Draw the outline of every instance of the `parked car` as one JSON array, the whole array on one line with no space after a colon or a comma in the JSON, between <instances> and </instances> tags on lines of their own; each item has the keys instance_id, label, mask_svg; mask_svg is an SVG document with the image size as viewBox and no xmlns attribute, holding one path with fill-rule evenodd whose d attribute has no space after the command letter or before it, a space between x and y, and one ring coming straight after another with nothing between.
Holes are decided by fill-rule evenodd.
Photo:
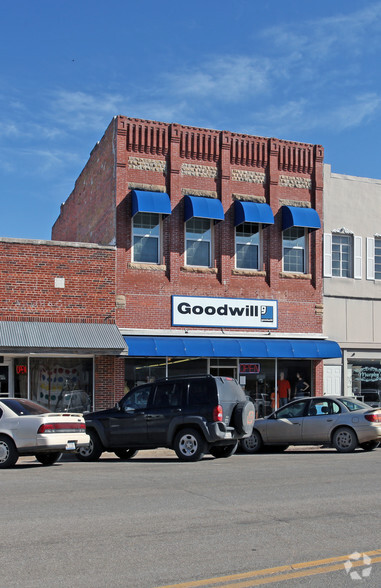
<instances>
[{"instance_id":1,"label":"parked car","mask_svg":"<svg viewBox=\"0 0 381 588\"><path fill-rule=\"evenodd\" d=\"M73 390L69 391L62 391L59 395L55 407L55 412L81 412L81 413L90 411L91 405L90 397L85 391L81 390Z\"/></svg>"},{"instance_id":2,"label":"parked car","mask_svg":"<svg viewBox=\"0 0 381 588\"><path fill-rule=\"evenodd\" d=\"M51 465L57 461L63 452L74 452L81 448L87 447L90 440L86 432L86 426L82 414L53 413L40 405L26 399L2 398L0 402L0 468L12 467L17 461L19 456L34 455L38 461L44 465Z\"/></svg>"},{"instance_id":3,"label":"parked car","mask_svg":"<svg viewBox=\"0 0 381 588\"><path fill-rule=\"evenodd\" d=\"M138 450L162 447L173 448L181 461L196 461L201 459L207 451L215 457L229 457L235 453L239 440L251 434L255 416L253 403L247 399L240 385L232 378L201 375L162 379L155 382L135 387L113 408L84 415L87 431L91 440L88 448L80 449L77 455L78 459L85 461L93 461L98 459L104 451L112 451L121 459L128 459L134 456Z\"/></svg>"},{"instance_id":4,"label":"parked car","mask_svg":"<svg viewBox=\"0 0 381 588\"><path fill-rule=\"evenodd\" d=\"M375 388L368 388L362 390L360 395L356 395L357 398L370 406L375 407L381 407L381 391Z\"/></svg>"},{"instance_id":5,"label":"parked car","mask_svg":"<svg viewBox=\"0 0 381 588\"><path fill-rule=\"evenodd\" d=\"M367 451L375 449L381 440L381 410L374 409L353 397L324 396L318 397L298 399L288 404L264 418L255 420L253 431L251 436L241 441L243 451L250 453L256 453L266 447L270 447L280 450L284 450L290 445L327 445L335 447L339 452L353 452L358 446Z\"/></svg>"}]
</instances>

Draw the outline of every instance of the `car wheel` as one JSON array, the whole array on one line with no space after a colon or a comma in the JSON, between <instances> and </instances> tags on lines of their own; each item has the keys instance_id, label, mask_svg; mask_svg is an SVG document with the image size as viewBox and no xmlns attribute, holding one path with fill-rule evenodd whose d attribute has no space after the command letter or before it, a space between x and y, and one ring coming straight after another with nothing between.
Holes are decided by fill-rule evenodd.
<instances>
[{"instance_id":1,"label":"car wheel","mask_svg":"<svg viewBox=\"0 0 381 588\"><path fill-rule=\"evenodd\" d=\"M252 402L248 401L244 401L237 404L234 410L232 418L233 424L238 433L242 435L246 435L251 433L254 422L255 416L255 408Z\"/></svg>"},{"instance_id":2,"label":"car wheel","mask_svg":"<svg viewBox=\"0 0 381 588\"><path fill-rule=\"evenodd\" d=\"M263 442L261 436L259 432L255 430L253 430L252 434L248 437L241 440L241 445L242 449L245 453L252 454L260 452L263 448Z\"/></svg>"},{"instance_id":3,"label":"car wheel","mask_svg":"<svg viewBox=\"0 0 381 588\"><path fill-rule=\"evenodd\" d=\"M57 452L51 452L49 453L39 453L35 454L35 458L42 464L46 466L48 466L52 465L56 462L58 461L62 454L63 453Z\"/></svg>"},{"instance_id":4,"label":"car wheel","mask_svg":"<svg viewBox=\"0 0 381 588\"><path fill-rule=\"evenodd\" d=\"M176 436L174 440L174 449L178 457L182 461L196 461L201 460L206 450L206 442L202 434L195 429L182 429Z\"/></svg>"},{"instance_id":5,"label":"car wheel","mask_svg":"<svg viewBox=\"0 0 381 588\"><path fill-rule=\"evenodd\" d=\"M19 456L15 445L13 441L9 438L5 436L0 436L0 468L5 468L12 467L17 461Z\"/></svg>"},{"instance_id":6,"label":"car wheel","mask_svg":"<svg viewBox=\"0 0 381 588\"><path fill-rule=\"evenodd\" d=\"M76 454L77 459L81 461L97 461L103 452L103 448L100 441L98 435L94 431L90 431L89 434L90 438L90 442L88 446L79 448Z\"/></svg>"},{"instance_id":7,"label":"car wheel","mask_svg":"<svg viewBox=\"0 0 381 588\"><path fill-rule=\"evenodd\" d=\"M333 444L338 452L353 452L358 445L358 441L355 432L351 428L345 427L341 427L335 431L333 437Z\"/></svg>"},{"instance_id":8,"label":"car wheel","mask_svg":"<svg viewBox=\"0 0 381 588\"><path fill-rule=\"evenodd\" d=\"M238 446L238 440L235 444L225 445L216 446L212 446L209 451L210 454L216 458L226 458L230 457L235 454L236 451Z\"/></svg>"},{"instance_id":9,"label":"car wheel","mask_svg":"<svg viewBox=\"0 0 381 588\"><path fill-rule=\"evenodd\" d=\"M379 441L374 441L376 440L372 441L366 442L360 445L360 446L363 450L368 452L373 450L377 448L379 444Z\"/></svg>"},{"instance_id":10,"label":"car wheel","mask_svg":"<svg viewBox=\"0 0 381 588\"><path fill-rule=\"evenodd\" d=\"M117 449L119 450L114 450L115 455L122 460L128 460L134 457L138 452L138 450L132 449Z\"/></svg>"}]
</instances>

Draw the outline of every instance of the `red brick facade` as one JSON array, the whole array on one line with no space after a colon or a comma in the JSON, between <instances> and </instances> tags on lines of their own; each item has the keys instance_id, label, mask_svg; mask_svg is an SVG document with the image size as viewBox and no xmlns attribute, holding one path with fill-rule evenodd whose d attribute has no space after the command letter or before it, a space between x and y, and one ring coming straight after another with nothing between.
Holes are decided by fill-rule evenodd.
<instances>
[{"instance_id":1,"label":"red brick facade","mask_svg":"<svg viewBox=\"0 0 381 588\"><path fill-rule=\"evenodd\" d=\"M322 248L321 229L309 234L309 261L307 274L285 274L282 270L282 251L281 208L284 204L314 208L322 220L323 148L319 146L285 141L134 119L119 116L114 118L102 139L96 146L53 228L52 239L117 244L116 265L117 325L121 328L171 329L171 294L242 298L277 299L279 315L278 333L322 333L322 281L321 270ZM170 195L172 214L163 219L163 263L155 268L131 262L131 192L133 188L166 192ZM200 270L186 267L184 257L184 194L221 198L226 220L215 224L213 267ZM234 253L234 203L235 199L265 202L270 205L276 223L263 229L263 266L260 271L235 270Z\"/></svg>"}]
</instances>

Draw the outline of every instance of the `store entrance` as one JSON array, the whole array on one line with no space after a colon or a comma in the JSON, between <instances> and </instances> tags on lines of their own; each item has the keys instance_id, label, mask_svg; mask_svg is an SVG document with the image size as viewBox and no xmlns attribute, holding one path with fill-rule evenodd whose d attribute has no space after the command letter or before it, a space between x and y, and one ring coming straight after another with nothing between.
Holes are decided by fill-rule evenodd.
<instances>
[{"instance_id":1,"label":"store entrance","mask_svg":"<svg viewBox=\"0 0 381 588\"><path fill-rule=\"evenodd\" d=\"M8 397L9 393L9 366L7 365L0 365L0 398L3 398Z\"/></svg>"}]
</instances>

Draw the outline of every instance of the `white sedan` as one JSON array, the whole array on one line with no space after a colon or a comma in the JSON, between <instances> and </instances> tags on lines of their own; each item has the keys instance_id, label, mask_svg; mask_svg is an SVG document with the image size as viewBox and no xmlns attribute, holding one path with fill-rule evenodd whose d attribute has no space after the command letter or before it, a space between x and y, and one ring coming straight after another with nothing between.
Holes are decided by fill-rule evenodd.
<instances>
[{"instance_id":1,"label":"white sedan","mask_svg":"<svg viewBox=\"0 0 381 588\"><path fill-rule=\"evenodd\" d=\"M54 413L43 407L29 400L13 398L1 398L0 403L0 468L12 467L17 461L19 456L34 455L38 461L44 465L51 465L57 461L63 452L73 452L88 445L90 440L86 432L86 426L82 414L76 413Z\"/></svg>"}]
</instances>

